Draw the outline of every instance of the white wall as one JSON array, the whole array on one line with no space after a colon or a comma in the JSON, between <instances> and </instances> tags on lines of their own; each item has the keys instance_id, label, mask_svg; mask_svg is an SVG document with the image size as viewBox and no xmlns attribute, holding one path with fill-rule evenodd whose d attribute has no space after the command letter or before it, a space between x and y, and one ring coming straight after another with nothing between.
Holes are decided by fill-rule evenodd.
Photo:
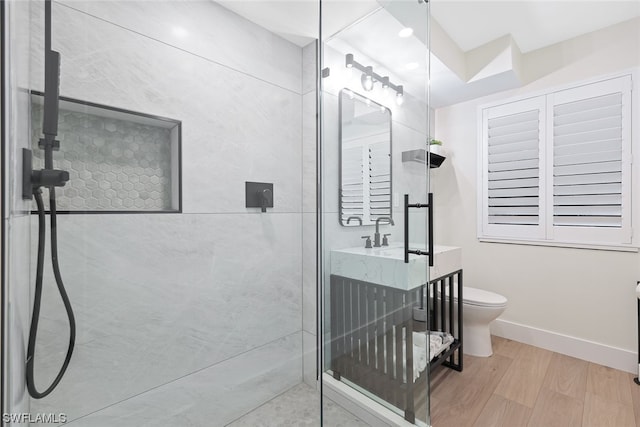
<instances>
[{"instance_id":1,"label":"white wall","mask_svg":"<svg viewBox=\"0 0 640 427\"><path fill-rule=\"evenodd\" d=\"M478 105L640 66L640 18L539 50L526 56L524 67L528 84L518 89L438 109L436 113L436 138L444 142L448 158L440 169L433 171L433 186L435 190L437 235L438 243L460 246L462 250L466 285L502 293L508 298L509 304L501 320L593 342L606 347L618 348L626 351L613 352L614 357L599 362L632 371L637 368L632 352L636 352L636 313L635 284L640 277L640 259L637 253L490 243L481 243L476 238L477 168L477 123ZM539 335L532 329L515 328L524 332L515 338L532 340ZM576 350L573 355L589 359L592 355ZM634 185L638 183L638 167L634 164ZM501 331L514 331L504 324L497 327ZM564 339L571 349L576 340ZM635 195L640 194L640 188L636 187ZM637 150L637 135L634 142Z\"/></svg>"},{"instance_id":2,"label":"white wall","mask_svg":"<svg viewBox=\"0 0 640 427\"><path fill-rule=\"evenodd\" d=\"M77 346L66 377L52 395L31 405L34 412L66 412L73 425L224 425L302 381L302 49L212 2L53 2L54 49L62 55L61 96L182 120L183 213L147 215L69 215L59 218L60 264L78 324ZM47 274L36 367L41 388L60 366L66 345L68 324L51 279ZM245 208L245 181L274 182L275 203L267 213ZM39 6L33 18L33 86L42 86L42 14Z\"/></svg>"}]
</instances>

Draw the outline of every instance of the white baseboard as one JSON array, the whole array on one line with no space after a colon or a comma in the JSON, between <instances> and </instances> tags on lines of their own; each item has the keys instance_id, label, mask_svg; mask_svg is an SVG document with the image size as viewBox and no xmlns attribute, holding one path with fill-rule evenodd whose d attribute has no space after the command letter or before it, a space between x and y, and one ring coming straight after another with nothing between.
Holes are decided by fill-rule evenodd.
<instances>
[{"instance_id":1,"label":"white baseboard","mask_svg":"<svg viewBox=\"0 0 640 427\"><path fill-rule=\"evenodd\" d=\"M605 366L632 373L638 373L638 359L637 354L631 351L573 337L508 321L498 319L491 323L491 333L497 336L535 346Z\"/></svg>"},{"instance_id":2,"label":"white baseboard","mask_svg":"<svg viewBox=\"0 0 640 427\"><path fill-rule=\"evenodd\" d=\"M402 417L340 381L336 380L329 374L324 373L322 375L324 396L332 400L357 417L368 425L374 427L416 427L416 425L408 422Z\"/></svg>"}]
</instances>

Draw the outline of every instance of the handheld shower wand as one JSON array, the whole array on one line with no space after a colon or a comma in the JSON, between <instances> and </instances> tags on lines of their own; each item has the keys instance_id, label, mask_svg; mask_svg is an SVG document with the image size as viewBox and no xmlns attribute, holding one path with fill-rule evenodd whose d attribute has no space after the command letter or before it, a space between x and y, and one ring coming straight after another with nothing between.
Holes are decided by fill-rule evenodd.
<instances>
[{"instance_id":1,"label":"handheld shower wand","mask_svg":"<svg viewBox=\"0 0 640 427\"><path fill-rule=\"evenodd\" d=\"M56 138L57 134L58 121L60 54L51 49L51 0L45 0L45 84L43 130L43 137L39 141L39 147L44 150L44 168L37 171L32 170L31 150L23 149L23 198L31 200L31 194L35 199L38 211L38 241L37 264L34 302L27 350L26 371L26 382L29 393L33 398L40 399L51 393L57 386L64 375L71 359L75 343L76 327L73 311L63 283L58 262L56 198L55 187L64 186L69 179L69 172L53 169L53 151L59 150L59 142ZM47 187L49 192L51 236L51 255L54 277L69 320L70 330L69 342L65 358L60 370L50 386L41 392L37 390L34 379L34 363L36 340L42 295L46 223L44 203L42 197L42 187Z\"/></svg>"}]
</instances>

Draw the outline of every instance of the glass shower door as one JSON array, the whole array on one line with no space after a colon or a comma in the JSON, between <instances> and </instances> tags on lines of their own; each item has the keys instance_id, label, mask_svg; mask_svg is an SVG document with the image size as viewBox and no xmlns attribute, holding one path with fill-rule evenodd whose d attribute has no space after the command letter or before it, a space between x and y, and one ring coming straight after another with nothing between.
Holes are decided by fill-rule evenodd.
<instances>
[{"instance_id":1,"label":"glass shower door","mask_svg":"<svg viewBox=\"0 0 640 427\"><path fill-rule=\"evenodd\" d=\"M114 2L52 1L51 48L61 54L58 134L61 149L53 152L53 167L69 172L69 183L57 189L57 224L60 271L75 314L77 332L72 359L60 384L46 398L30 398L25 387L25 352L33 304L38 227L33 200L21 200L23 147L32 150L34 169L40 170L45 162L38 141L42 135L44 78L44 1L7 1L0 3L10 39L3 39L13 56L4 58L11 91L10 138L3 138L4 205L12 217L5 217L5 262L12 263L4 278L3 320L4 332L4 413L61 414L71 426L110 426L173 425L216 426L320 422L315 379L315 356L303 372L303 312L315 313L315 305L302 302L302 65L304 46L297 45L213 1ZM48 234L41 311L34 356L36 389L46 389L62 366L69 340L69 323L55 285ZM275 409L282 403L295 410L283 414ZM45 203L48 224L52 207ZM314 73L313 64L304 71Z\"/></svg>"},{"instance_id":2,"label":"glass shower door","mask_svg":"<svg viewBox=\"0 0 640 427\"><path fill-rule=\"evenodd\" d=\"M350 2L326 2L322 4L321 153L321 220L322 260L320 272L323 298L323 392L326 400L336 400L367 422L382 421L391 424L404 420L417 425L429 425L429 348L426 330L430 312L426 288L429 278L429 263L433 256L432 199L429 193L429 151L431 111L429 107L429 11L428 2L393 0L368 3Z\"/></svg>"}]
</instances>

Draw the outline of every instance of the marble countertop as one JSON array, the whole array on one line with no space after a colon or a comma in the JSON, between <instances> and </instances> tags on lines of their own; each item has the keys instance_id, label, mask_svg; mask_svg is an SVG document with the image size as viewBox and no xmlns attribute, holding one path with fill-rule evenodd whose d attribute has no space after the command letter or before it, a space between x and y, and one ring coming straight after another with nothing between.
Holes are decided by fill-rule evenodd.
<instances>
[{"instance_id":1,"label":"marble countertop","mask_svg":"<svg viewBox=\"0 0 640 427\"><path fill-rule=\"evenodd\" d=\"M395 243L388 247L372 248L357 247L331 250L331 273L345 277L379 284L399 289L408 290L421 286L427 282L427 273L428 257L410 254L408 263L404 263L404 247L400 244ZM434 266L429 268L429 281L462 268L461 248L450 246L434 245L435 256ZM410 249L425 249L424 244L410 244Z\"/></svg>"}]
</instances>

